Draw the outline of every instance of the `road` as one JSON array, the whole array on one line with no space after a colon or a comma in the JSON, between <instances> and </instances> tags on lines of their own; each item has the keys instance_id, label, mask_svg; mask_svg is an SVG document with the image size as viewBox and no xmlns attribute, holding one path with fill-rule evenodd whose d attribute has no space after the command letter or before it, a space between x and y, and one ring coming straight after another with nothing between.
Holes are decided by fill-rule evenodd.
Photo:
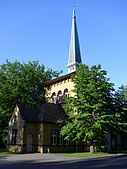
<instances>
[{"instance_id":1,"label":"road","mask_svg":"<svg viewBox=\"0 0 127 169\"><path fill-rule=\"evenodd\" d=\"M127 156L126 154L122 154L116 155L109 157L103 157L99 158L85 159L69 157L63 157L57 156L53 154L42 154L36 153L38 154L24 154L14 155L6 157L0 156L0 169L127 169Z\"/></svg>"}]
</instances>

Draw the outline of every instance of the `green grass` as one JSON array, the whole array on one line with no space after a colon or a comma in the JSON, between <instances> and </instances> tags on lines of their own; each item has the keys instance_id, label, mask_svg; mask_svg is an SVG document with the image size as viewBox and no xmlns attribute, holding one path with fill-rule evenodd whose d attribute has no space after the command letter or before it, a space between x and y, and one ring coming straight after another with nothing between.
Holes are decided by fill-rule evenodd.
<instances>
[{"instance_id":1,"label":"green grass","mask_svg":"<svg viewBox=\"0 0 127 169\"><path fill-rule=\"evenodd\" d=\"M92 158L97 157L100 156L98 157L103 156L109 156L110 154L102 152L97 152L93 153L87 152L83 152L79 153L58 153L55 155L60 156L64 156L73 157L86 158Z\"/></svg>"},{"instance_id":2,"label":"green grass","mask_svg":"<svg viewBox=\"0 0 127 169\"><path fill-rule=\"evenodd\" d=\"M15 153L10 152L5 149L0 149L0 156L8 156L13 154Z\"/></svg>"},{"instance_id":3,"label":"green grass","mask_svg":"<svg viewBox=\"0 0 127 169\"><path fill-rule=\"evenodd\" d=\"M85 158L92 158L97 157L100 156L98 157L103 156L109 156L110 154L102 152L97 152L93 153L87 152L82 152L80 153L55 153L56 156L65 156L70 157ZM5 149L0 149L0 156L8 156L16 154L14 153L10 152Z\"/></svg>"}]
</instances>

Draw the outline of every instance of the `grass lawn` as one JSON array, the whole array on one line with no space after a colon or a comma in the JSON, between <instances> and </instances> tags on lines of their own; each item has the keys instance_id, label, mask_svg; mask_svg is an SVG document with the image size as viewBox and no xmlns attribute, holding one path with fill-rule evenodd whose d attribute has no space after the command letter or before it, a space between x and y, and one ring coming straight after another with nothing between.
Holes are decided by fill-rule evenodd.
<instances>
[{"instance_id":1,"label":"grass lawn","mask_svg":"<svg viewBox=\"0 0 127 169\"><path fill-rule=\"evenodd\" d=\"M86 158L90 158L94 157L92 158L100 156L104 156L107 155L105 156L111 155L109 153L99 152L92 153L88 152L82 152L80 153L55 153L56 156L66 156L71 157ZM16 153L9 152L5 149L0 149L0 156L8 156L13 155Z\"/></svg>"},{"instance_id":2,"label":"grass lawn","mask_svg":"<svg viewBox=\"0 0 127 169\"><path fill-rule=\"evenodd\" d=\"M99 152L92 153L88 152L82 152L80 153L58 153L55 155L59 156L63 156L74 157L85 158L89 158L101 156L109 156L110 154L109 153Z\"/></svg>"},{"instance_id":3,"label":"grass lawn","mask_svg":"<svg viewBox=\"0 0 127 169\"><path fill-rule=\"evenodd\" d=\"M13 154L15 154L8 151L5 149L0 149L0 156L8 156Z\"/></svg>"}]
</instances>

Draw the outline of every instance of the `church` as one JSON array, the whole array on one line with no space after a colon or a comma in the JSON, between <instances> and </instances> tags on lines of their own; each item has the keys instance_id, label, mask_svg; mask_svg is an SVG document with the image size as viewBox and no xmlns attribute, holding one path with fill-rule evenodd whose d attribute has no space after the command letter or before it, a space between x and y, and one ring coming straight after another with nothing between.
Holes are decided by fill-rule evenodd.
<instances>
[{"instance_id":1,"label":"church","mask_svg":"<svg viewBox=\"0 0 127 169\"><path fill-rule=\"evenodd\" d=\"M27 108L20 105L16 105L9 122L8 129L7 149L12 152L22 153L29 152L51 153L58 152L73 152L90 151L90 146L84 143L78 144L74 142L70 142L64 139L60 134L60 127L57 122L58 120L63 119L61 120L68 118L67 112L64 111L63 106L65 104L68 97L73 97L74 95L73 88L74 90L74 84L71 79L71 77L76 71L77 66L82 62L80 50L80 46L79 42L77 26L76 22L75 7L73 7L72 23L70 43L68 62L66 68L68 69L68 73L62 76L57 78L50 81L45 84L45 88L46 94L45 92L46 101L39 109ZM115 149L119 148L119 151L122 147L124 148L126 144L125 136L121 137L118 133L115 137L111 137L110 133L106 136L108 141L107 145L109 152L111 149Z\"/></svg>"},{"instance_id":2,"label":"church","mask_svg":"<svg viewBox=\"0 0 127 169\"><path fill-rule=\"evenodd\" d=\"M27 152L39 152L43 153L50 152L66 152L85 151L89 150L88 146L77 145L73 142L69 142L60 136L60 128L57 122L60 119L64 119L68 118L68 116L62 107L65 103L67 98L74 95L73 91L74 85L71 80L71 76L75 73L77 65L81 63L81 58L77 27L76 22L75 7L73 7L72 23L71 34L69 54L67 67L68 73L58 78L54 79L50 81L45 84L46 96L46 103L43 104L41 108L36 109L32 109L17 105L16 106L9 121L8 132L7 149L12 152L22 153Z\"/></svg>"}]
</instances>

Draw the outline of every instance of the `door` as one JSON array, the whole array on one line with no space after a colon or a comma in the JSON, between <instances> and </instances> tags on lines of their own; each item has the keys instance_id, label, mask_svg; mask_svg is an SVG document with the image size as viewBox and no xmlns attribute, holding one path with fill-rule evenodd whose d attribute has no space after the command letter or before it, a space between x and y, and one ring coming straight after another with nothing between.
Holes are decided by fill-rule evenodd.
<instances>
[{"instance_id":1,"label":"door","mask_svg":"<svg viewBox=\"0 0 127 169\"><path fill-rule=\"evenodd\" d=\"M32 152L32 135L27 135L27 142L26 147L27 145L26 151L28 152Z\"/></svg>"}]
</instances>

